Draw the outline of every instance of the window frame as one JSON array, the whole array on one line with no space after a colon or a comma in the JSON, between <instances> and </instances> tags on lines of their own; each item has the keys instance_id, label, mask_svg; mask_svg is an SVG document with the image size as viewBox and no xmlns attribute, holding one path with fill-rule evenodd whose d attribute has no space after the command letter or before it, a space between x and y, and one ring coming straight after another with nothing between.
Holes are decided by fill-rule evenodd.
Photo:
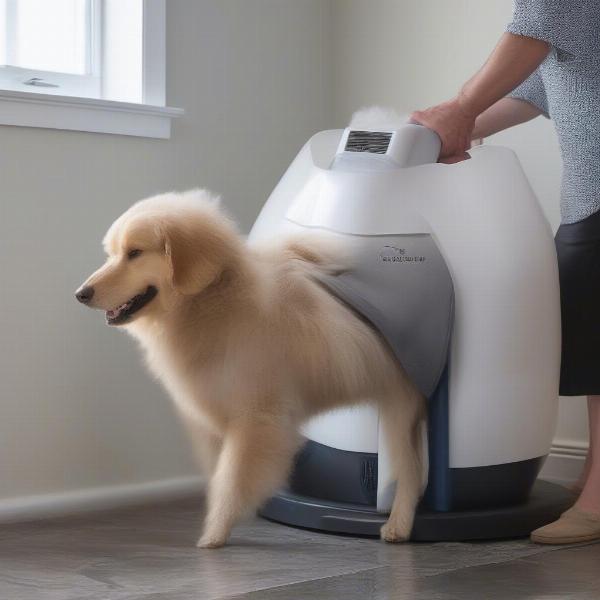
<instances>
[{"instance_id":1,"label":"window frame","mask_svg":"<svg viewBox=\"0 0 600 600\"><path fill-rule=\"evenodd\" d=\"M142 47L142 102L124 102L100 98L102 84L100 75L102 50L102 10L103 0L91 0L92 12L90 18L95 20L91 42L90 75L61 74L17 67L0 67L0 71L7 68L16 77L27 79L38 76L43 82L56 83L62 87L50 87L22 84L7 87L0 79L0 125L11 125L98 132L161 138L170 138L171 119L182 115L184 110L166 106L166 0L143 0Z\"/></svg>"},{"instance_id":2,"label":"window frame","mask_svg":"<svg viewBox=\"0 0 600 600\"><path fill-rule=\"evenodd\" d=\"M166 102L166 0L143 0L142 82L142 103L157 106L164 106Z\"/></svg>"}]
</instances>

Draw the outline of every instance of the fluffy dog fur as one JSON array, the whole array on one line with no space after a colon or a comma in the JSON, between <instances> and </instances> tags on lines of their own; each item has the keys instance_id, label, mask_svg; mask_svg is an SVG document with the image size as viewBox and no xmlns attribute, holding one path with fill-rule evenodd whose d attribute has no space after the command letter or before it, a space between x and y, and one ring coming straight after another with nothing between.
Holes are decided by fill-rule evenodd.
<instances>
[{"instance_id":1,"label":"fluffy dog fur","mask_svg":"<svg viewBox=\"0 0 600 600\"><path fill-rule=\"evenodd\" d=\"M199 547L214 548L224 544L238 519L259 506L285 482L301 440L298 430L302 422L320 412L372 398L380 406L399 482L389 520L380 531L383 539L394 542L408 539L421 486L420 426L424 415L424 401L377 333L312 279L313 273L338 269L343 260L339 250L321 238L294 238L271 246L249 247L206 190L158 195L135 204L112 225L103 240L108 259L79 289L94 288L93 298L85 300L90 307L106 310L109 322L120 324L142 344L151 371L164 383L184 421L209 480L207 516Z\"/></svg>"}]
</instances>

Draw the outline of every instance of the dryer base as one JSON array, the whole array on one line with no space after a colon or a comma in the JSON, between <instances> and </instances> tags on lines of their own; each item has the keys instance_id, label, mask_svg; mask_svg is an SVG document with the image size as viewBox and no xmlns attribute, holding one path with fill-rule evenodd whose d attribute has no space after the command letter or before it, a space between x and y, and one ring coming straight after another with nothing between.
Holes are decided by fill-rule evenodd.
<instances>
[{"instance_id":1,"label":"dryer base","mask_svg":"<svg viewBox=\"0 0 600 600\"><path fill-rule=\"evenodd\" d=\"M533 530L558 518L575 500L574 495L564 487L538 479L534 485L529 500L525 503L513 506L451 512L436 512L419 507L411 536L411 541L455 541L525 537ZM330 502L295 494L285 491L271 498L258 513L265 518L292 526L350 535L378 537L380 528L388 517L367 506Z\"/></svg>"}]
</instances>

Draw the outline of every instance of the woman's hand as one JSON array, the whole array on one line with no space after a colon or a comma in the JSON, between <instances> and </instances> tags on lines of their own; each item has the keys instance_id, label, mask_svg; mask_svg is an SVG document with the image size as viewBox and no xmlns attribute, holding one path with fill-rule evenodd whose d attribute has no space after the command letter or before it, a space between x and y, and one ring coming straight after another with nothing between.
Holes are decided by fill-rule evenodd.
<instances>
[{"instance_id":1,"label":"woman's hand","mask_svg":"<svg viewBox=\"0 0 600 600\"><path fill-rule=\"evenodd\" d=\"M439 160L443 162L457 162L467 157L466 152L470 148L473 130L475 125L475 115L465 107L458 97L422 111L415 111L410 116L411 122L420 124L436 132L440 138L442 143Z\"/></svg>"}]
</instances>

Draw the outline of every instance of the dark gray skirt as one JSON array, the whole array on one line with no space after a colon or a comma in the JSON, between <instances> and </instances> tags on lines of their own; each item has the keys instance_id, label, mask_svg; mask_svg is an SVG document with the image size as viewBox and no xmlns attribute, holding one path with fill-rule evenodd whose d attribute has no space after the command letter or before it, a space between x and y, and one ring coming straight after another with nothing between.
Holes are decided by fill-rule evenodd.
<instances>
[{"instance_id":1,"label":"dark gray skirt","mask_svg":"<svg viewBox=\"0 0 600 600\"><path fill-rule=\"evenodd\" d=\"M560 394L565 396L600 395L600 212L597 212L577 223L561 225L556 233L555 240L558 260L561 295L562 340L562 352L560 386Z\"/></svg>"}]
</instances>

